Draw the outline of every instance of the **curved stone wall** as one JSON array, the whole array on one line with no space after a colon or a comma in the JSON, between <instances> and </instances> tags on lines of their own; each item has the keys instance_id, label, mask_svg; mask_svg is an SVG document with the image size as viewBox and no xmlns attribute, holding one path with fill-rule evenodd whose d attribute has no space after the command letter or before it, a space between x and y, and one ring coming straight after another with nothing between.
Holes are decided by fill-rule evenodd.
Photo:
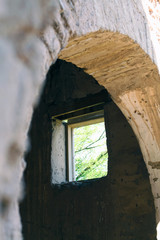
<instances>
[{"instance_id":1,"label":"curved stone wall","mask_svg":"<svg viewBox=\"0 0 160 240\"><path fill-rule=\"evenodd\" d=\"M88 1L78 0L74 1L70 0L40 0L34 1L17 0L13 2L12 0L0 0L1 9L0 10L1 29L0 40L0 49L1 57L0 61L1 83L0 101L1 105L1 116L0 131L1 135L0 142L0 204L1 208L0 215L0 235L2 240L15 239L21 239L21 228L18 213L17 201L20 197L20 189L19 185L24 165L21 159L26 148L26 137L32 114L32 109L36 102L40 94L40 90L43 85L46 73L50 65L54 63L60 50L65 47L69 38L83 35L100 30L116 31L126 35L138 43L141 47L159 67L160 49L158 40L159 30L154 23L154 16L158 16L159 3L155 1L143 0L130 0L113 1L101 0L86 0ZM151 119L154 123L154 116L159 114L159 105L156 94L146 88L146 94L150 100L153 96L156 101L148 106L154 106ZM150 169L157 172L152 160L149 160ZM121 96L122 104L126 99L126 95ZM154 137L155 129L151 137L156 141L160 141ZM126 111L125 106L123 112L127 115ZM157 209L158 214L159 205L156 205ZM156 120L157 128L159 124ZM142 141L141 149L144 145Z\"/></svg>"},{"instance_id":2,"label":"curved stone wall","mask_svg":"<svg viewBox=\"0 0 160 240\"><path fill-rule=\"evenodd\" d=\"M106 88L115 102L123 112L134 131L141 147L148 170L150 174L150 179L156 207L157 210L160 202L158 196L160 195L159 188L159 161L160 145L159 130L160 122L159 115L160 101L159 97L160 87L160 79L157 68L152 62L145 52L140 48L138 44L134 43L131 39L124 35L117 33L108 32L104 31L105 32L96 32L71 40L66 48L60 52L59 57L67 61L71 62L84 69L87 73L91 75L102 85ZM160 219L159 210L157 212L157 222Z\"/></svg>"}]
</instances>

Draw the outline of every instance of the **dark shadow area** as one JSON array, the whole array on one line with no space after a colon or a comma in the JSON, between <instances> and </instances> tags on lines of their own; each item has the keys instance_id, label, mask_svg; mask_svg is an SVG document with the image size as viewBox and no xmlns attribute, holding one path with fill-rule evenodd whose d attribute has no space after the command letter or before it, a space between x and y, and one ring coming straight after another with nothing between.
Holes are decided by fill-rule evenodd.
<instances>
[{"instance_id":1,"label":"dark shadow area","mask_svg":"<svg viewBox=\"0 0 160 240\"><path fill-rule=\"evenodd\" d=\"M136 138L129 124L121 112L115 104L109 100L107 91L103 87L99 86L96 80L74 65L58 59L56 64L50 68L46 80L46 84L40 101L34 112L29 133L31 144L31 149L26 156L27 168L25 172L26 192L26 196L21 205L21 213L23 225L24 240L104 240L108 239L119 240L151 240L156 239L155 234L156 229L154 204L150 186L149 178L143 158ZM75 182L58 185L51 185L51 147L52 131L51 116L73 110L78 106L87 105L90 98L93 100L89 104L90 106L102 100L105 112L105 119L109 157L109 174L105 177L100 179L82 182ZM65 103L65 112L62 104Z\"/></svg>"}]
</instances>

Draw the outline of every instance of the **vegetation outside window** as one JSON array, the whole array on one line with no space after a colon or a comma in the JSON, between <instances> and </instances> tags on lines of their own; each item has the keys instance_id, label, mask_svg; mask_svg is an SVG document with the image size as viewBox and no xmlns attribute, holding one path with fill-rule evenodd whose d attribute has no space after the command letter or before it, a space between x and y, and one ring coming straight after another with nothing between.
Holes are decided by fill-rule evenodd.
<instances>
[{"instance_id":1,"label":"vegetation outside window","mask_svg":"<svg viewBox=\"0 0 160 240\"><path fill-rule=\"evenodd\" d=\"M70 147L69 154L69 180L72 181L77 180L75 181L99 178L107 175L107 170L108 154L106 144L106 137L104 123L103 119L97 120L98 119L87 122L82 122L78 124L69 125L69 149Z\"/></svg>"}]
</instances>

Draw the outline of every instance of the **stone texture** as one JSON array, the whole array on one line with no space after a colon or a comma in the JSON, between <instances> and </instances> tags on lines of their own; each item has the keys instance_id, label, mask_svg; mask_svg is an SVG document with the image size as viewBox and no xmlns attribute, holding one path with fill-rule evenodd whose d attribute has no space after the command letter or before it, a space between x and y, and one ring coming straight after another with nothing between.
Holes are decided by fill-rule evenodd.
<instances>
[{"instance_id":1,"label":"stone texture","mask_svg":"<svg viewBox=\"0 0 160 240\"><path fill-rule=\"evenodd\" d=\"M52 178L51 182L54 184L59 184L66 181L66 163L65 156L66 158L65 140L66 142L65 135L65 127L61 121L55 120L55 121L53 120L52 126L53 130L52 137L52 151L51 160L52 174Z\"/></svg>"},{"instance_id":2,"label":"stone texture","mask_svg":"<svg viewBox=\"0 0 160 240\"><path fill-rule=\"evenodd\" d=\"M51 64L51 60L48 51L44 45L38 38L38 31L40 31L45 23L43 14L48 15L43 7L42 1L18 1L2 1L2 7L0 13L0 53L1 57L0 62L0 68L1 74L0 78L1 84L0 94L1 110L0 139L0 207L0 237L2 240L15 239L17 240L22 239L21 232L21 225L19 217L17 201L22 196L20 186L20 181L24 167L24 164L22 158L27 145L26 137L32 114L32 108L38 98L39 92L45 78L46 72Z\"/></svg>"},{"instance_id":3,"label":"stone texture","mask_svg":"<svg viewBox=\"0 0 160 240\"><path fill-rule=\"evenodd\" d=\"M23 167L22 157L26 147L26 137L32 114L32 109L40 95L40 90L43 85L46 73L51 63L55 61L60 50L65 47L69 38L83 35L100 30L115 31L126 35L138 43L145 52L160 69L160 49L158 40L159 36L159 29L151 17L151 11L152 10L156 17L156 21L159 21L157 12L159 8L159 3L154 1L144 0L122 0L118 1L114 0L109 1L105 0L86 0L88 1L78 0L74 1L68 0L39 0L33 1L17 0L13 2L12 0L0 0L0 53L1 57L0 62L1 81L0 100L1 105L0 142L0 205L2 206L7 202L4 216L2 209L0 215L0 235L2 240L21 239L20 227L20 223L17 210L17 200L20 194L20 189L19 185ZM159 116L159 100L150 105L154 107L151 122L155 126L153 117L154 113ZM159 219L159 211L160 207L158 202L157 209L157 219ZM158 176L159 172L154 170L154 178ZM156 120L156 125L159 133L159 122ZM121 103L120 108L127 114ZM126 98L124 94L121 98L121 102ZM154 161L157 161L157 152L153 153L156 157ZM159 149L159 144L156 137L156 143ZM153 129L153 137L155 133L155 128ZM155 99L159 98L156 93ZM158 190L158 181L156 181L157 187ZM147 96L152 99L152 95ZM153 7L150 11L149 6ZM141 148L144 146L142 141ZM150 172L153 172L150 166ZM10 224L14 221L14 225ZM152 149L150 155L152 156Z\"/></svg>"},{"instance_id":4,"label":"stone texture","mask_svg":"<svg viewBox=\"0 0 160 240\"><path fill-rule=\"evenodd\" d=\"M156 197L160 195L158 187L158 182L153 181L154 178L159 178L160 171L157 169L153 171L150 164L147 162L155 162L159 161L160 144L159 133L159 127L160 125L159 116L160 98L159 100L160 82L160 78L156 67L142 49L128 37L121 34L108 32L99 31L71 40L66 48L60 53L59 57L73 63L82 68L91 75L103 86L107 89L113 99L122 111L133 128L136 135L139 141L150 176L155 203L157 210L157 222L160 219L159 210L160 199Z\"/></svg>"}]
</instances>

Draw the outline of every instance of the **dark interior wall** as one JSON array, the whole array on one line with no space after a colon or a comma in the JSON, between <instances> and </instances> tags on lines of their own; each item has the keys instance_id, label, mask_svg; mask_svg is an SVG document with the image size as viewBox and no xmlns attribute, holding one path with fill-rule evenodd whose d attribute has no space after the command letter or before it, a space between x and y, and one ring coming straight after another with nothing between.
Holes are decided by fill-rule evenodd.
<instances>
[{"instance_id":1,"label":"dark interior wall","mask_svg":"<svg viewBox=\"0 0 160 240\"><path fill-rule=\"evenodd\" d=\"M47 103L49 104L53 104L54 106L67 103L69 106L69 103L73 101L72 100L76 101L77 99L81 99L87 96L87 95L96 94L105 89L103 88L105 87L100 86L94 78L83 71L83 69L79 68L73 64L65 61L64 60L60 60L58 59L56 63L57 64L52 65L50 70L47 75L46 91L48 88L49 90L45 98Z\"/></svg>"},{"instance_id":2,"label":"dark interior wall","mask_svg":"<svg viewBox=\"0 0 160 240\"><path fill-rule=\"evenodd\" d=\"M77 183L71 183L60 185L51 186L51 168L50 164L52 131L51 128L51 121L48 115L48 98L51 88L51 82L47 82L41 100L34 113L30 130L31 148L30 152L26 155L27 167L25 172L26 192L26 196L21 206L21 212L23 225L24 239L27 240L86 240L104 240L108 239L119 240L151 240L155 239L155 217L153 201L150 186L149 179L143 159L136 139L131 128L126 120L115 104L110 102L105 105L105 112L109 157L109 172L108 176L101 179ZM75 66L74 68L74 74L68 75L71 78L75 78ZM55 75L59 74L58 68ZM60 72L63 73L63 67Z\"/></svg>"},{"instance_id":3,"label":"dark interior wall","mask_svg":"<svg viewBox=\"0 0 160 240\"><path fill-rule=\"evenodd\" d=\"M51 166L50 162L51 150L51 137L52 129L51 122L46 111L45 99L43 95L39 104L35 110L33 116L29 133L31 147L25 158L27 164L27 168L24 174L25 187L26 193L23 201L20 207L22 218L22 222L24 238L26 240L41 240L45 239L44 234L48 225L44 222L46 205L46 199L48 195L52 190L50 181L51 177Z\"/></svg>"},{"instance_id":4,"label":"dark interior wall","mask_svg":"<svg viewBox=\"0 0 160 240\"><path fill-rule=\"evenodd\" d=\"M108 139L109 163L109 173L108 180L110 184L110 197L112 200L112 215L110 223L112 227L111 239L124 239L128 240L156 239L155 234L156 225L155 220L155 213L153 199L150 186L148 173L136 138L132 130L124 116L115 104L113 102L105 105L106 128Z\"/></svg>"}]
</instances>

